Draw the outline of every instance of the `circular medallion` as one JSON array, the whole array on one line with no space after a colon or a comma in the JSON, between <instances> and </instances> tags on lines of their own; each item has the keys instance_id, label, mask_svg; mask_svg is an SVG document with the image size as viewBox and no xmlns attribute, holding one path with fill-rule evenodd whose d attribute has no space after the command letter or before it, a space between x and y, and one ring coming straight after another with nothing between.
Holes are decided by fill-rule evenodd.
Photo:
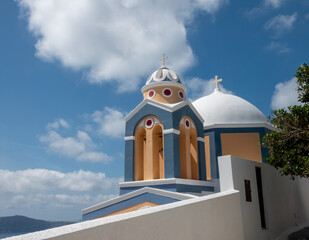
<instances>
[{"instance_id":1,"label":"circular medallion","mask_svg":"<svg viewBox=\"0 0 309 240\"><path fill-rule=\"evenodd\" d=\"M178 94L181 99L184 99L184 95L182 91L179 91Z\"/></svg>"},{"instance_id":2,"label":"circular medallion","mask_svg":"<svg viewBox=\"0 0 309 240\"><path fill-rule=\"evenodd\" d=\"M165 97L171 97L172 95L172 90L169 88L164 88L162 92Z\"/></svg>"},{"instance_id":3,"label":"circular medallion","mask_svg":"<svg viewBox=\"0 0 309 240\"><path fill-rule=\"evenodd\" d=\"M190 127L190 122L187 118L185 121L185 125L188 130Z\"/></svg>"},{"instance_id":4,"label":"circular medallion","mask_svg":"<svg viewBox=\"0 0 309 240\"><path fill-rule=\"evenodd\" d=\"M155 91L154 90L150 90L148 93L148 98L150 99L154 97L155 95Z\"/></svg>"},{"instance_id":5,"label":"circular medallion","mask_svg":"<svg viewBox=\"0 0 309 240\"><path fill-rule=\"evenodd\" d=\"M148 118L147 120L146 118L145 125L146 128L151 128L153 126L153 122L152 118Z\"/></svg>"}]
</instances>

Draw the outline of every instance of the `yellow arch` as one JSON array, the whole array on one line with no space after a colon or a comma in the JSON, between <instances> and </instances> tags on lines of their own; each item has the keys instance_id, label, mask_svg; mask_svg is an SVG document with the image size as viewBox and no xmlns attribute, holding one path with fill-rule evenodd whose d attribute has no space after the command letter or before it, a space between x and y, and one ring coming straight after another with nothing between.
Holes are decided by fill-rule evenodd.
<instances>
[{"instance_id":1,"label":"yellow arch","mask_svg":"<svg viewBox=\"0 0 309 240\"><path fill-rule=\"evenodd\" d=\"M180 160L181 174L181 178L190 179L194 179L199 180L198 154L197 135L197 131L194 123L190 117L185 116L181 119L179 128L180 132L179 140L180 142Z\"/></svg>"},{"instance_id":2,"label":"yellow arch","mask_svg":"<svg viewBox=\"0 0 309 240\"><path fill-rule=\"evenodd\" d=\"M163 130L163 126L159 118L155 116L151 115L144 118L138 123L135 132L135 151L134 166L135 174L134 178L136 181L143 180L159 179L164 178L164 148L163 150L164 143ZM149 125L150 121L152 124Z\"/></svg>"}]
</instances>

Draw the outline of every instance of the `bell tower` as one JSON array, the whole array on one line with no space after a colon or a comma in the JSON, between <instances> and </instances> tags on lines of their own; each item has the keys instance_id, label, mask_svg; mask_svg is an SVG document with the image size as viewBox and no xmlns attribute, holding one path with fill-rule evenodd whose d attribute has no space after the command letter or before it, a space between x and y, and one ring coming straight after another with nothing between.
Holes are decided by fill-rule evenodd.
<instances>
[{"instance_id":1,"label":"bell tower","mask_svg":"<svg viewBox=\"0 0 309 240\"><path fill-rule=\"evenodd\" d=\"M125 163L124 182L119 183L120 196L83 210L83 220L87 220L128 212L147 207L153 207L192 198L196 195L205 195L217 191L214 181L207 181L205 154L205 145L203 125L204 120L189 100L186 99L186 88L182 83L178 75L167 67L165 63L167 57L163 54L161 67L150 75L141 90L144 100L132 111L125 117Z\"/></svg>"},{"instance_id":2,"label":"bell tower","mask_svg":"<svg viewBox=\"0 0 309 240\"><path fill-rule=\"evenodd\" d=\"M143 100L125 119L126 123L125 140L125 175L124 182L120 184L120 194L124 194L137 189L149 186L156 188L169 190L179 192L199 192L206 190L201 182L206 181L206 172L205 151L203 131L203 119L185 96L186 88L182 83L178 75L167 67L165 63L167 57L163 54L161 67L149 76L144 87L142 87Z\"/></svg>"}]
</instances>

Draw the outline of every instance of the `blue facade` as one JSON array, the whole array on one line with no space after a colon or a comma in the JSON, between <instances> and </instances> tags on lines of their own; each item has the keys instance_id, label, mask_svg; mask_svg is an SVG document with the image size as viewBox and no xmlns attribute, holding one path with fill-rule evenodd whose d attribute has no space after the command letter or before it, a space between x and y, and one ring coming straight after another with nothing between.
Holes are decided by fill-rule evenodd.
<instances>
[{"instance_id":1,"label":"blue facade","mask_svg":"<svg viewBox=\"0 0 309 240\"><path fill-rule=\"evenodd\" d=\"M126 123L125 136L134 136L135 130L137 123L145 117L149 115L154 115L158 117L162 122L164 129L171 129L171 128L179 130L180 121L183 116L187 116L191 118L195 124L197 129L197 133L198 137L204 137L203 128L203 124L193 111L189 105L186 105L179 109L173 112L167 110L153 105L148 103L146 103L143 107L132 116Z\"/></svg>"},{"instance_id":2,"label":"blue facade","mask_svg":"<svg viewBox=\"0 0 309 240\"><path fill-rule=\"evenodd\" d=\"M203 127L203 123L194 112L188 104L172 112L153 105L148 103L147 103L126 122L126 137L134 136L137 124L146 116L153 115L161 120L164 130L170 129L179 130L180 122L183 116L187 116L191 118L195 125L197 132L197 137L204 138ZM179 135L175 133L164 133L164 172L165 178L181 178L180 162ZM134 140L127 140L125 146L125 181L134 181ZM198 142L199 175L200 180L206 180L205 148L203 142Z\"/></svg>"}]
</instances>

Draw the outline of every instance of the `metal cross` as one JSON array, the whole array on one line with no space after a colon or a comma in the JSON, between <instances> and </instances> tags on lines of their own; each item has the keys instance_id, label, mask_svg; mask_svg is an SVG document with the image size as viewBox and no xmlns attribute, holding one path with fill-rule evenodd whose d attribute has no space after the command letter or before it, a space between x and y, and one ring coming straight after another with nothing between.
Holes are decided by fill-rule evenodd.
<instances>
[{"instance_id":1,"label":"metal cross","mask_svg":"<svg viewBox=\"0 0 309 240\"><path fill-rule=\"evenodd\" d=\"M165 59L166 59L169 57L164 55L166 54L163 53L163 57L159 59L162 60L162 66L165 66Z\"/></svg>"},{"instance_id":2,"label":"metal cross","mask_svg":"<svg viewBox=\"0 0 309 240\"><path fill-rule=\"evenodd\" d=\"M217 74L215 77L215 80L210 83L215 83L216 84L216 88L219 89L219 82L222 82L224 80L222 79L218 79L218 78Z\"/></svg>"}]
</instances>

